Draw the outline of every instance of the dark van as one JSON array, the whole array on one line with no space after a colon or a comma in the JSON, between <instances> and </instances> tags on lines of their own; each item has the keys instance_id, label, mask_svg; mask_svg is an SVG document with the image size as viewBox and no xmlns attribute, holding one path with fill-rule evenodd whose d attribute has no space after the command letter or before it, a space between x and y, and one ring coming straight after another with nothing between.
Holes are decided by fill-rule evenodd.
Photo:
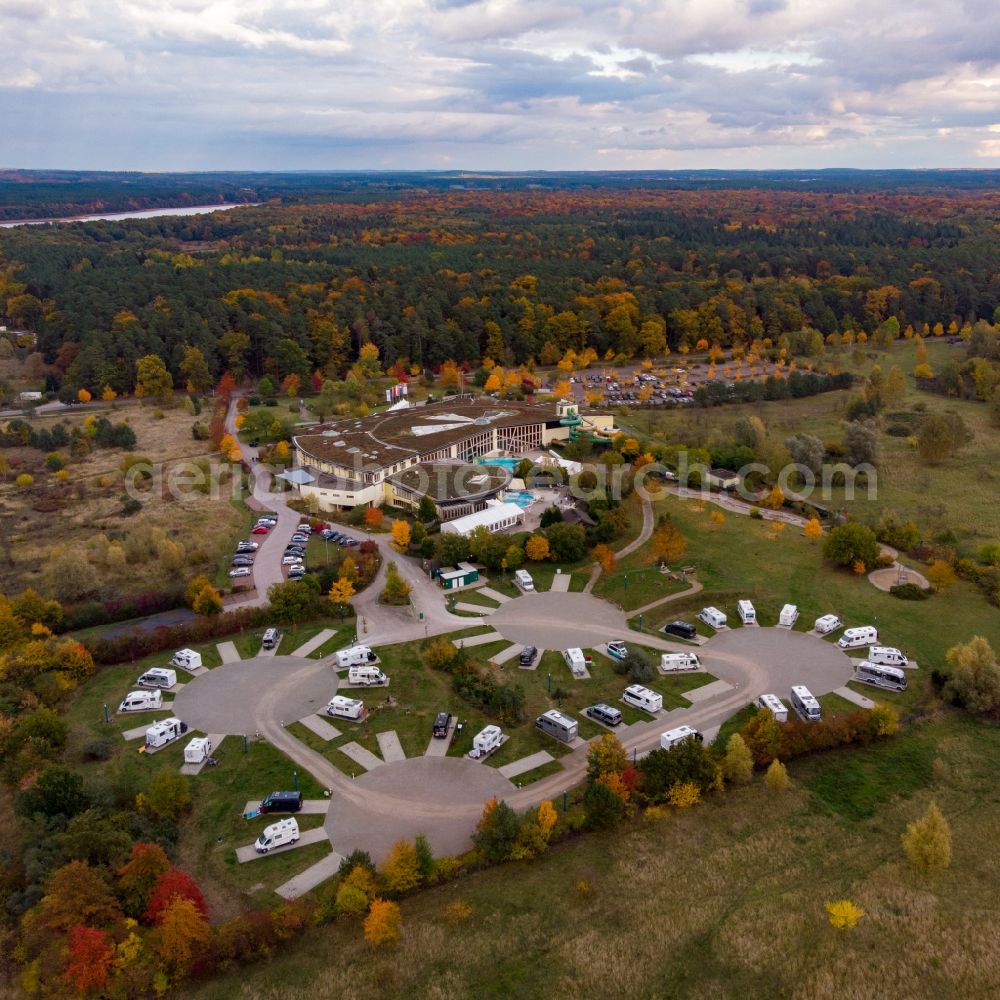
<instances>
[{"instance_id":1,"label":"dark van","mask_svg":"<svg viewBox=\"0 0 1000 1000\"><path fill-rule=\"evenodd\" d=\"M274 791L263 800L260 806L260 813L291 813L298 812L302 809L303 797L301 791Z\"/></svg>"},{"instance_id":2,"label":"dark van","mask_svg":"<svg viewBox=\"0 0 1000 1000\"><path fill-rule=\"evenodd\" d=\"M695 626L683 621L674 621L663 627L664 633L686 639L691 640L695 638L697 634Z\"/></svg>"},{"instance_id":3,"label":"dark van","mask_svg":"<svg viewBox=\"0 0 1000 1000\"><path fill-rule=\"evenodd\" d=\"M522 666L529 667L533 665L537 652L536 647L529 645L523 649L519 655L519 665Z\"/></svg>"},{"instance_id":4,"label":"dark van","mask_svg":"<svg viewBox=\"0 0 1000 1000\"><path fill-rule=\"evenodd\" d=\"M450 727L452 717L450 713L446 712L439 712L436 717L433 728L433 738L447 738Z\"/></svg>"}]
</instances>

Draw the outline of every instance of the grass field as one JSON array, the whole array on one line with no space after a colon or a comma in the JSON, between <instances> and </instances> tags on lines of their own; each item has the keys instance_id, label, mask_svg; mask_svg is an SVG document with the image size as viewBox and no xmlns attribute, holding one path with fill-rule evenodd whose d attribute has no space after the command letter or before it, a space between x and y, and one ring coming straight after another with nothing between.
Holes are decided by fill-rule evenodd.
<instances>
[{"instance_id":1,"label":"grass field","mask_svg":"<svg viewBox=\"0 0 1000 1000\"><path fill-rule=\"evenodd\" d=\"M837 613L847 625L878 623L882 643L897 646L915 657L923 669L942 665L947 648L976 634L985 635L996 648L1000 648L1000 613L972 585L961 582L926 601L908 602L876 590L866 579L824 563L819 542L806 540L798 529L789 526L775 539L768 524L735 514L728 515L721 526L709 521L709 506L671 496L659 500L653 509L667 512L689 541L683 561L696 567L695 577L705 585L701 593L672 602L644 614L643 628L650 633L678 617L697 624L693 616L705 605L716 605L735 621L737 599L746 598L753 600L761 624L774 624L784 603L795 603L801 612L796 628L805 632L822 613Z\"/></svg>"},{"instance_id":2,"label":"grass field","mask_svg":"<svg viewBox=\"0 0 1000 1000\"><path fill-rule=\"evenodd\" d=\"M364 944L358 924L347 922L313 931L265 965L242 970L192 991L199 1000L273 1000L304 989L317 999L369 997L515 996L605 996L612 981L616 997L883 997L889 981L894 994L913 1000L996 995L1000 987L998 903L1000 860L984 849L1000 820L993 763L1000 750L1000 729L948 712L918 724L892 740L793 762L791 791L771 794L760 781L659 821L636 820L608 834L594 834L559 845L538 861L497 867L427 891L402 902L404 929L401 945L374 952ZM899 834L935 798L953 826L953 868L922 877L909 868L900 849ZM827 923L823 904L847 897L867 913L852 931L837 931ZM456 899L469 904L473 915L465 922L449 923L443 912ZM337 975L330 977L330 954L337 955Z\"/></svg>"}]
</instances>

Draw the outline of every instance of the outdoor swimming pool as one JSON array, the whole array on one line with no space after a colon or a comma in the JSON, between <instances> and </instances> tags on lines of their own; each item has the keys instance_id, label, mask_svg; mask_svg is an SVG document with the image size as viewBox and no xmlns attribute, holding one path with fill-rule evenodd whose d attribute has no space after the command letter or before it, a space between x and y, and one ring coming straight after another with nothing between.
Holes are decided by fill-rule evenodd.
<instances>
[{"instance_id":1,"label":"outdoor swimming pool","mask_svg":"<svg viewBox=\"0 0 1000 1000\"><path fill-rule=\"evenodd\" d=\"M536 499L535 495L528 491L506 491L504 498L505 502L513 503L520 507L525 508L529 507Z\"/></svg>"},{"instance_id":2,"label":"outdoor swimming pool","mask_svg":"<svg viewBox=\"0 0 1000 1000\"><path fill-rule=\"evenodd\" d=\"M513 458L507 458L501 457L499 458L481 458L477 459L477 464L484 465L489 465L500 466L508 470L513 473L521 459Z\"/></svg>"}]
</instances>

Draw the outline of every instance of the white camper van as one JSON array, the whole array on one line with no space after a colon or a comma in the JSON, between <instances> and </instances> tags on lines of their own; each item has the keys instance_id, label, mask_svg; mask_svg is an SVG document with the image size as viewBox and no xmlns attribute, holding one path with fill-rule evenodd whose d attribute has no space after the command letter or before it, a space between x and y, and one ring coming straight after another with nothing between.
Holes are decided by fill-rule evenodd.
<instances>
[{"instance_id":1,"label":"white camper van","mask_svg":"<svg viewBox=\"0 0 1000 1000\"><path fill-rule=\"evenodd\" d=\"M661 748L669 751L687 740L694 740L698 742L702 742L704 738L700 732L690 726L684 725L661 734L660 741Z\"/></svg>"},{"instance_id":2,"label":"white camper van","mask_svg":"<svg viewBox=\"0 0 1000 1000\"><path fill-rule=\"evenodd\" d=\"M299 828L295 818L286 818L268 826L261 833L254 845L257 853L264 854L276 848L296 843L299 838Z\"/></svg>"},{"instance_id":3,"label":"white camper van","mask_svg":"<svg viewBox=\"0 0 1000 1000\"><path fill-rule=\"evenodd\" d=\"M663 704L662 695L636 683L626 688L621 699L627 704L650 713L656 713L662 710Z\"/></svg>"},{"instance_id":4,"label":"white camper van","mask_svg":"<svg viewBox=\"0 0 1000 1000\"><path fill-rule=\"evenodd\" d=\"M157 710L162 708L162 694L160 690L144 690L129 692L119 707L118 711L123 712Z\"/></svg>"},{"instance_id":5,"label":"white camper van","mask_svg":"<svg viewBox=\"0 0 1000 1000\"><path fill-rule=\"evenodd\" d=\"M364 705L363 701L349 698L341 695L336 695L329 701L326 711L328 716L345 719L358 720L364 716Z\"/></svg>"},{"instance_id":6,"label":"white camper van","mask_svg":"<svg viewBox=\"0 0 1000 1000\"><path fill-rule=\"evenodd\" d=\"M168 668L151 668L137 679L136 684L141 687L167 689L172 688L176 683L176 671Z\"/></svg>"},{"instance_id":7,"label":"white camper van","mask_svg":"<svg viewBox=\"0 0 1000 1000\"><path fill-rule=\"evenodd\" d=\"M503 733L499 727L491 725L486 727L474 737L472 749L468 755L473 759L478 759L486 757L500 747L503 741Z\"/></svg>"},{"instance_id":8,"label":"white camper van","mask_svg":"<svg viewBox=\"0 0 1000 1000\"><path fill-rule=\"evenodd\" d=\"M155 749L166 745L181 737L188 729L187 725L175 717L172 717L154 724L146 730L145 745L147 749Z\"/></svg>"},{"instance_id":9,"label":"white camper van","mask_svg":"<svg viewBox=\"0 0 1000 1000\"><path fill-rule=\"evenodd\" d=\"M564 660L569 667L574 676L579 676L586 673L586 661L583 653L580 648L570 648L563 651Z\"/></svg>"},{"instance_id":10,"label":"white camper van","mask_svg":"<svg viewBox=\"0 0 1000 1000\"><path fill-rule=\"evenodd\" d=\"M788 628L792 628L799 617L799 612L796 605L786 604L783 607L779 617L779 625Z\"/></svg>"},{"instance_id":11,"label":"white camper van","mask_svg":"<svg viewBox=\"0 0 1000 1000\"><path fill-rule=\"evenodd\" d=\"M578 726L577 721L554 709L550 709L537 718L535 724L539 730L565 743L571 743L578 737Z\"/></svg>"},{"instance_id":12,"label":"white camper van","mask_svg":"<svg viewBox=\"0 0 1000 1000\"><path fill-rule=\"evenodd\" d=\"M869 651L867 657L868 662L874 664L878 664L902 668L908 666L908 659L898 648L890 647L874 646Z\"/></svg>"},{"instance_id":13,"label":"white camper van","mask_svg":"<svg viewBox=\"0 0 1000 1000\"><path fill-rule=\"evenodd\" d=\"M202 667L203 663L201 653L190 649L181 649L175 653L170 662L170 666L181 668L192 672Z\"/></svg>"},{"instance_id":14,"label":"white camper van","mask_svg":"<svg viewBox=\"0 0 1000 1000\"><path fill-rule=\"evenodd\" d=\"M758 697L755 702L756 706L760 709L766 709L770 711L777 722L786 722L788 717L787 708L780 699L775 694L767 693Z\"/></svg>"},{"instance_id":15,"label":"white camper van","mask_svg":"<svg viewBox=\"0 0 1000 1000\"><path fill-rule=\"evenodd\" d=\"M515 582L520 589L526 592L532 592L535 590L533 580L529 572L520 568L514 573Z\"/></svg>"},{"instance_id":16,"label":"white camper van","mask_svg":"<svg viewBox=\"0 0 1000 1000\"><path fill-rule=\"evenodd\" d=\"M189 742L184 751L184 757L185 763L196 764L200 764L207 760L211 755L212 749L212 743L208 738L202 737L196 737Z\"/></svg>"},{"instance_id":17,"label":"white camper van","mask_svg":"<svg viewBox=\"0 0 1000 1000\"><path fill-rule=\"evenodd\" d=\"M727 616L717 608L710 606L703 609L697 616L702 621L710 627L716 630L726 627L727 623Z\"/></svg>"},{"instance_id":18,"label":"white camper van","mask_svg":"<svg viewBox=\"0 0 1000 1000\"><path fill-rule=\"evenodd\" d=\"M756 624L756 614L755 609L751 601L747 600L739 600L737 605L739 617L743 625L751 625Z\"/></svg>"},{"instance_id":19,"label":"white camper van","mask_svg":"<svg viewBox=\"0 0 1000 1000\"><path fill-rule=\"evenodd\" d=\"M878 632L874 626L861 626L846 629L844 633L838 641L838 646L843 649L875 645L878 641Z\"/></svg>"},{"instance_id":20,"label":"white camper van","mask_svg":"<svg viewBox=\"0 0 1000 1000\"><path fill-rule=\"evenodd\" d=\"M660 672L669 673L691 671L697 671L702 668L697 654L684 652L680 653L661 653Z\"/></svg>"},{"instance_id":21,"label":"white camper van","mask_svg":"<svg viewBox=\"0 0 1000 1000\"><path fill-rule=\"evenodd\" d=\"M826 635L842 627L842 622L839 617L833 614L827 614L816 619L814 626L815 631L821 635Z\"/></svg>"},{"instance_id":22,"label":"white camper van","mask_svg":"<svg viewBox=\"0 0 1000 1000\"><path fill-rule=\"evenodd\" d=\"M793 708L803 721L821 721L821 711L819 703L806 686L800 685L791 687L790 700Z\"/></svg>"},{"instance_id":23,"label":"white camper van","mask_svg":"<svg viewBox=\"0 0 1000 1000\"><path fill-rule=\"evenodd\" d=\"M357 666L364 666L379 662L377 654L369 647L365 645L357 645L335 652L335 658L336 669L342 669Z\"/></svg>"},{"instance_id":24,"label":"white camper van","mask_svg":"<svg viewBox=\"0 0 1000 1000\"><path fill-rule=\"evenodd\" d=\"M388 684L389 678L380 670L376 667L372 666L351 666L348 672L348 683L352 685L379 686L383 686Z\"/></svg>"}]
</instances>

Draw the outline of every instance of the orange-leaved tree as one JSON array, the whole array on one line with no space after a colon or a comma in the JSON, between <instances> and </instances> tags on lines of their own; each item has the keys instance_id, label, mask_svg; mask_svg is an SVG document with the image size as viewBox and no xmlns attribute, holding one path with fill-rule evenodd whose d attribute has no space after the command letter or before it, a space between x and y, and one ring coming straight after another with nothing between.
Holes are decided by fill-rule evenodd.
<instances>
[{"instance_id":1,"label":"orange-leaved tree","mask_svg":"<svg viewBox=\"0 0 1000 1000\"><path fill-rule=\"evenodd\" d=\"M401 933L401 915L397 903L377 898L372 901L368 914L364 922L364 935L367 942L375 948L399 940Z\"/></svg>"}]
</instances>

